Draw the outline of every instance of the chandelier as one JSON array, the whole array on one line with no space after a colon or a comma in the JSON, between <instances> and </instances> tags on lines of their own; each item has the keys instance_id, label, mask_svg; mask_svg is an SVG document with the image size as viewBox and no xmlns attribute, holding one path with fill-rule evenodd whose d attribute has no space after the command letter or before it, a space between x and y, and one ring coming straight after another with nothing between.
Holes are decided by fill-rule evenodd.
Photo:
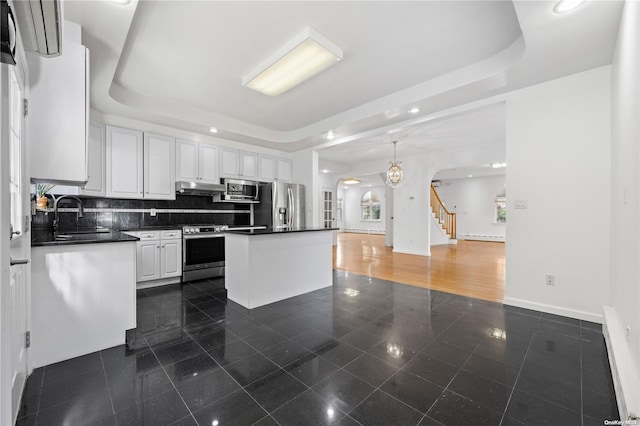
<instances>
[{"instance_id":1,"label":"chandelier","mask_svg":"<svg viewBox=\"0 0 640 426\"><path fill-rule=\"evenodd\" d=\"M402 162L396 160L396 147L397 141L393 141L394 147L394 154L393 161L389 161L389 168L387 171L387 185L393 188L399 185L403 177L403 170L401 166Z\"/></svg>"}]
</instances>

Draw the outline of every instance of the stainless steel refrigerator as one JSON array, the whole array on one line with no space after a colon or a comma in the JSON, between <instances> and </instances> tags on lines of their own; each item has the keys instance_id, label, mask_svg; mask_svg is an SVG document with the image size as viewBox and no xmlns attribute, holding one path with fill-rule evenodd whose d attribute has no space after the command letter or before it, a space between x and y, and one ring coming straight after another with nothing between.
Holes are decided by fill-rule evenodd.
<instances>
[{"instance_id":1,"label":"stainless steel refrigerator","mask_svg":"<svg viewBox=\"0 0 640 426\"><path fill-rule=\"evenodd\" d=\"M254 221L255 225L262 225L279 229L285 228L296 229L305 227L305 196L304 185L279 182L268 183L260 184L259 189L259 204L255 205L254 210Z\"/></svg>"}]
</instances>

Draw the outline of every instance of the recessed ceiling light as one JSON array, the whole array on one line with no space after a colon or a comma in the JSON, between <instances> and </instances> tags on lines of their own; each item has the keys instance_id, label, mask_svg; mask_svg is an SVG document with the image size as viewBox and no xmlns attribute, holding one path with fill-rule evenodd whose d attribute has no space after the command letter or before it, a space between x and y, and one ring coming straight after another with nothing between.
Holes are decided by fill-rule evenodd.
<instances>
[{"instance_id":1,"label":"recessed ceiling light","mask_svg":"<svg viewBox=\"0 0 640 426\"><path fill-rule=\"evenodd\" d=\"M214 133L218 133L219 130L215 127L210 127L209 130L209 132Z\"/></svg>"},{"instance_id":2,"label":"recessed ceiling light","mask_svg":"<svg viewBox=\"0 0 640 426\"><path fill-rule=\"evenodd\" d=\"M321 172L324 173L328 173L331 171L328 169L322 169Z\"/></svg>"},{"instance_id":3,"label":"recessed ceiling light","mask_svg":"<svg viewBox=\"0 0 640 426\"><path fill-rule=\"evenodd\" d=\"M118 4L125 5L130 3L130 0L110 0L114 3Z\"/></svg>"},{"instance_id":4,"label":"recessed ceiling light","mask_svg":"<svg viewBox=\"0 0 640 426\"><path fill-rule=\"evenodd\" d=\"M333 140L335 137L335 135L333 131L331 130L325 135L326 139L331 140Z\"/></svg>"},{"instance_id":5,"label":"recessed ceiling light","mask_svg":"<svg viewBox=\"0 0 640 426\"><path fill-rule=\"evenodd\" d=\"M242 84L249 88L270 96L278 96L333 65L343 58L343 50L313 29L307 27L259 65L251 72L242 78Z\"/></svg>"},{"instance_id":6,"label":"recessed ceiling light","mask_svg":"<svg viewBox=\"0 0 640 426\"><path fill-rule=\"evenodd\" d=\"M469 173L468 177L471 178L474 176L470 174Z\"/></svg>"},{"instance_id":7,"label":"recessed ceiling light","mask_svg":"<svg viewBox=\"0 0 640 426\"><path fill-rule=\"evenodd\" d=\"M409 110L409 113L414 114L418 113L420 110L419 108L415 107L414 107Z\"/></svg>"},{"instance_id":8,"label":"recessed ceiling light","mask_svg":"<svg viewBox=\"0 0 640 426\"><path fill-rule=\"evenodd\" d=\"M565 13L574 10L585 2L585 0L561 0L555 5L553 9L554 13L559 14Z\"/></svg>"},{"instance_id":9,"label":"recessed ceiling light","mask_svg":"<svg viewBox=\"0 0 640 426\"><path fill-rule=\"evenodd\" d=\"M506 162L501 162L503 163L490 163L490 167L495 168L493 169L501 168L505 168L506 166Z\"/></svg>"}]
</instances>

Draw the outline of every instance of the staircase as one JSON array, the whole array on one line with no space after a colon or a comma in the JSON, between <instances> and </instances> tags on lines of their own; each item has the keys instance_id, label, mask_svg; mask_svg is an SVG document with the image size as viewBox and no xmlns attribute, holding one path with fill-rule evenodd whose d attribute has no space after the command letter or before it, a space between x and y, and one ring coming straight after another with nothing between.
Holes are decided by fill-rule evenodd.
<instances>
[{"instance_id":1,"label":"staircase","mask_svg":"<svg viewBox=\"0 0 640 426\"><path fill-rule=\"evenodd\" d=\"M435 188L432 183L430 194L430 204L436 220L450 239L455 240L456 238L456 213L449 212L441 200Z\"/></svg>"}]
</instances>

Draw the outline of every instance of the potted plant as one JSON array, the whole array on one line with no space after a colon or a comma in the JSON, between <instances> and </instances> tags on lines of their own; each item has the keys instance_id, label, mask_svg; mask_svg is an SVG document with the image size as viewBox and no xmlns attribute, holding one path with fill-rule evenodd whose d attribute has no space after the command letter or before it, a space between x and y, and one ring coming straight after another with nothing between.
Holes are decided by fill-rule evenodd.
<instances>
[{"instance_id":1,"label":"potted plant","mask_svg":"<svg viewBox=\"0 0 640 426\"><path fill-rule=\"evenodd\" d=\"M37 209L41 210L45 210L47 206L48 200L46 194L56 185L48 184L42 184L38 183L36 186L36 205Z\"/></svg>"}]
</instances>

